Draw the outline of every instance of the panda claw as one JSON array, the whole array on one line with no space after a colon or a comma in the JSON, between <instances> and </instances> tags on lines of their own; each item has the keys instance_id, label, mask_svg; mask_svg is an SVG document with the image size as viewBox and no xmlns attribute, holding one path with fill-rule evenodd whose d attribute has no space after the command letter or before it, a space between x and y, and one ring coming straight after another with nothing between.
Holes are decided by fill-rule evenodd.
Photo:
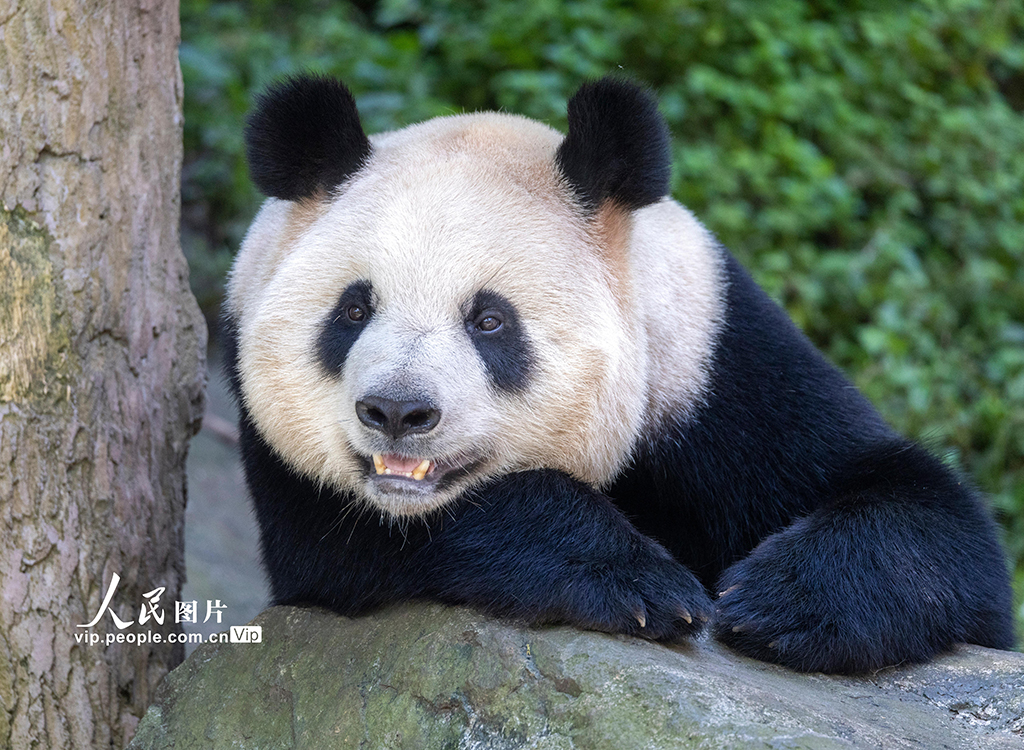
<instances>
[{"instance_id":1,"label":"panda claw","mask_svg":"<svg viewBox=\"0 0 1024 750\"><path fill-rule=\"evenodd\" d=\"M646 614L645 610L641 604L633 613L639 624L641 628L646 628Z\"/></svg>"},{"instance_id":2,"label":"panda claw","mask_svg":"<svg viewBox=\"0 0 1024 750\"><path fill-rule=\"evenodd\" d=\"M718 593L718 597L721 598L733 592L739 588L739 584L735 584Z\"/></svg>"},{"instance_id":3,"label":"panda claw","mask_svg":"<svg viewBox=\"0 0 1024 750\"><path fill-rule=\"evenodd\" d=\"M692 624L693 618L690 612L684 607L680 606L677 610L678 616L688 624Z\"/></svg>"}]
</instances>

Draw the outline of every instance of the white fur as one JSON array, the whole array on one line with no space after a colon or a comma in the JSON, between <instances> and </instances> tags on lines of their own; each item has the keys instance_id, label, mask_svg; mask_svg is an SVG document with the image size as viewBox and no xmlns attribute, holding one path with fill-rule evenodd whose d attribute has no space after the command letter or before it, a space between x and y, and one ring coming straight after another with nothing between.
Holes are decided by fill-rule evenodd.
<instances>
[{"instance_id":1,"label":"white fur","mask_svg":"<svg viewBox=\"0 0 1024 750\"><path fill-rule=\"evenodd\" d=\"M638 307L643 310L648 366L648 383L645 430L654 430L667 420L689 418L704 399L710 374L712 352L724 318L726 293L722 253L711 234L688 210L671 200L666 199L636 212L629 256L635 279Z\"/></svg>"},{"instance_id":2,"label":"white fur","mask_svg":"<svg viewBox=\"0 0 1024 750\"><path fill-rule=\"evenodd\" d=\"M238 327L242 396L260 432L293 468L324 483L352 491L393 515L414 515L436 508L485 478L512 471L542 467L560 469L596 487L607 484L621 471L639 434L672 412L686 416L703 396L724 294L718 255L706 231L682 208L668 199L634 213L626 265L613 263L554 168L554 155L562 135L539 123L506 114L478 114L441 118L373 138L371 162L318 207L268 199L248 232L229 281L228 308ZM480 288L495 291L515 304L537 362L525 392L509 395L494 389L465 329L466 306ZM479 473L447 490L422 496L382 491L367 480L359 456L391 451L435 459L469 456L484 459ZM316 341L323 323L347 285L361 279L371 282L377 310L349 353L341 377L328 376L316 360ZM443 412L435 430L394 445L358 422L354 402L368 392L432 400Z\"/></svg>"}]
</instances>

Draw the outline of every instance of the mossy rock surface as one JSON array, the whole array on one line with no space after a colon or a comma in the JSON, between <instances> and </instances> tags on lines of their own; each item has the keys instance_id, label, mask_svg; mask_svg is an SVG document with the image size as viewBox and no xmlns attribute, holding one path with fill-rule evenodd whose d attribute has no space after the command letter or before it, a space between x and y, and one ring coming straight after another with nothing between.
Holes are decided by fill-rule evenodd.
<instances>
[{"instance_id":1,"label":"mossy rock surface","mask_svg":"<svg viewBox=\"0 0 1024 750\"><path fill-rule=\"evenodd\" d=\"M1015 748L1024 747L1024 655L965 646L929 664L850 678L800 674L738 656L708 639L672 647L567 628L526 629L498 622L464 609L417 603L355 620L322 611L285 607L267 609L253 623L262 626L262 643L203 645L165 680L129 748L535 748L539 749L710 748Z\"/></svg>"}]
</instances>

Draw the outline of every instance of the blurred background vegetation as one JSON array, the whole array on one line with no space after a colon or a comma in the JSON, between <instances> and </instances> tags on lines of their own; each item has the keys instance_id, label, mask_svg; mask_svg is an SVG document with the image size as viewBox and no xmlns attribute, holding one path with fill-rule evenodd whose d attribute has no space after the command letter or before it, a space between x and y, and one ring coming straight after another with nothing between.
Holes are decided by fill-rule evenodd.
<instances>
[{"instance_id":1,"label":"blurred background vegetation","mask_svg":"<svg viewBox=\"0 0 1024 750\"><path fill-rule=\"evenodd\" d=\"M183 240L196 293L210 321L216 320L224 275L260 199L247 178L242 139L243 120L255 89L284 74L310 68L339 76L353 89L368 133L395 128L430 117L467 110L501 109L524 114L565 129L565 100L585 79L621 72L655 88L674 138L673 194L709 226L833 361L845 370L899 430L923 441L965 469L992 499L1014 567L1019 623L1024 623L1024 205L1024 4L1019 0L918 0L911 2L828 0L534 0L519 2L480 0L312 0L236 2L182 0L181 62L185 81L185 169L183 183Z\"/></svg>"}]
</instances>

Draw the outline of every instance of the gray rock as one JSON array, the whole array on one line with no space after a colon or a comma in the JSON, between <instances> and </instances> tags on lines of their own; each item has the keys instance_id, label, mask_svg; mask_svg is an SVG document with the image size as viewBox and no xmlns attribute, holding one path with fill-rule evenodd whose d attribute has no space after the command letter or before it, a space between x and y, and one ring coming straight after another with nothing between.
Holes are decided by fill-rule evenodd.
<instances>
[{"instance_id":1,"label":"gray rock","mask_svg":"<svg viewBox=\"0 0 1024 750\"><path fill-rule=\"evenodd\" d=\"M417 603L355 620L322 611L283 607L266 610L253 623L262 626L262 644L205 644L166 678L129 748L498 748L535 748L539 750L654 748L964 748L1024 748L1024 655L965 646L926 665L893 668L858 677L807 675L744 658L707 639L672 647L564 627L527 629L497 622L469 610Z\"/></svg>"}]
</instances>

